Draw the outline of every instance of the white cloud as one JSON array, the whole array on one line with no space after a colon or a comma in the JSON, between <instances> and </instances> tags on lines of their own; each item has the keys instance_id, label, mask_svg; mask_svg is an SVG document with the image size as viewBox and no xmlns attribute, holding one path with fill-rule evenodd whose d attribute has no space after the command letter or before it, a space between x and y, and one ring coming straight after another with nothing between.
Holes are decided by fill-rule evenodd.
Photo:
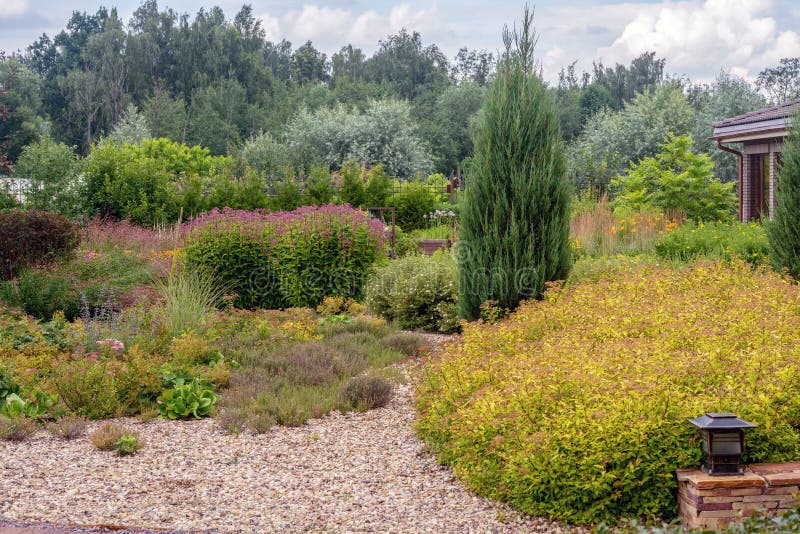
<instances>
[{"instance_id":1,"label":"white cloud","mask_svg":"<svg viewBox=\"0 0 800 534\"><path fill-rule=\"evenodd\" d=\"M29 10L29 0L4 0L2 9L0 9L0 19L12 19L26 14Z\"/></svg>"},{"instance_id":2,"label":"white cloud","mask_svg":"<svg viewBox=\"0 0 800 534\"><path fill-rule=\"evenodd\" d=\"M326 40L333 35L340 35L348 29L350 20L352 16L350 12L344 9L323 7L315 5L304 5L301 11L291 11L284 16L283 20L288 28L290 35L301 36L301 39L315 41Z\"/></svg>"},{"instance_id":3,"label":"white cloud","mask_svg":"<svg viewBox=\"0 0 800 534\"><path fill-rule=\"evenodd\" d=\"M267 40L272 41L280 41L282 35L280 29L279 19L268 14L266 14L259 17Z\"/></svg>"},{"instance_id":4,"label":"white cloud","mask_svg":"<svg viewBox=\"0 0 800 534\"><path fill-rule=\"evenodd\" d=\"M655 51L659 57L666 57L669 71L692 73L707 72L711 66L730 68L751 78L765 64L776 63L778 58L796 54L800 46L800 38L794 31L778 31L778 23L772 15L776 8L771 0L713 0L672 2L667 0L659 4L651 4L646 12L636 14L627 24L610 46L598 49L598 55L608 63L618 62L625 63L645 51Z\"/></svg>"},{"instance_id":5,"label":"white cloud","mask_svg":"<svg viewBox=\"0 0 800 534\"><path fill-rule=\"evenodd\" d=\"M313 4L304 4L302 9L289 11L279 18L268 14L261 15L262 24L269 40L278 40L284 37L297 46L308 40L312 41L316 47L329 52L347 44L352 44L368 53L375 49L379 40L404 28L410 31L419 31L428 36L439 26L439 11L435 2L428 8L416 9L405 3L394 6L387 12L381 13L372 9L358 13L345 8L334 8Z\"/></svg>"}]
</instances>

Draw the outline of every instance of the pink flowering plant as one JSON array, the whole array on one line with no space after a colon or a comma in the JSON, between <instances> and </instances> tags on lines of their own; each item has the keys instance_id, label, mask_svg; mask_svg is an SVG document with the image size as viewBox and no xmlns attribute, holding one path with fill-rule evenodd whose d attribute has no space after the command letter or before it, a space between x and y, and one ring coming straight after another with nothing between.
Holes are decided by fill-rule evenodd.
<instances>
[{"instance_id":1,"label":"pink flowering plant","mask_svg":"<svg viewBox=\"0 0 800 534\"><path fill-rule=\"evenodd\" d=\"M99 347L108 349L115 354L121 353L125 347L123 342L117 339L111 338L106 338L108 339L103 339L96 342Z\"/></svg>"},{"instance_id":2,"label":"pink flowering plant","mask_svg":"<svg viewBox=\"0 0 800 534\"><path fill-rule=\"evenodd\" d=\"M224 209L203 214L188 222L185 229L187 266L208 270L233 288L237 295L235 306L246 308L275 308L315 306L326 296L337 295L359 297L374 262L384 254L385 229L382 223L365 212L346 205L305 206L295 210L269 213Z\"/></svg>"}]
</instances>

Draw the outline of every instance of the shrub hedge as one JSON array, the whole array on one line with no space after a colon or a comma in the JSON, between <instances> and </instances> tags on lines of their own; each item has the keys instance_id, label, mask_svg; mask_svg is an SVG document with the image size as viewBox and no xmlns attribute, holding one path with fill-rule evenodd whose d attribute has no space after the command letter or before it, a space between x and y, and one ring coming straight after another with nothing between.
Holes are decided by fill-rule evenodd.
<instances>
[{"instance_id":1,"label":"shrub hedge","mask_svg":"<svg viewBox=\"0 0 800 534\"><path fill-rule=\"evenodd\" d=\"M711 411L733 412L759 426L748 434L745 462L775 462L798 459L800 447L800 345L795 341L800 324L800 288L770 271L755 270L742 261L700 263L682 271L652 266L621 266L595 283L580 283L569 289L551 289L542 301L530 301L499 325L468 324L460 345L448 347L441 360L430 365L418 395L419 430L444 462L453 466L454 473L480 494L505 501L526 513L575 522L617 522L624 518L671 518L677 514L675 468L697 465L701 457L698 436L686 419Z\"/></svg>"},{"instance_id":2,"label":"shrub hedge","mask_svg":"<svg viewBox=\"0 0 800 534\"><path fill-rule=\"evenodd\" d=\"M212 211L193 220L187 226L188 233L185 254L187 266L209 271L237 292L236 306L246 308L276 308L316 306L327 296L360 297L367 277L371 272L373 263L382 255L385 236L383 225L364 212L348 206L325 205L320 207L308 206L287 212L277 212L266 215L258 212L238 211L228 209Z\"/></svg>"}]
</instances>

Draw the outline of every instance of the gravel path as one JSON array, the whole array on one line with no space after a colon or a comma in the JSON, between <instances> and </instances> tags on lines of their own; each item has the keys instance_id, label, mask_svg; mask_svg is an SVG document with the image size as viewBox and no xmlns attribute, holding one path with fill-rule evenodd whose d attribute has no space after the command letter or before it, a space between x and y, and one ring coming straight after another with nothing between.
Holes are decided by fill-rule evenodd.
<instances>
[{"instance_id":1,"label":"gravel path","mask_svg":"<svg viewBox=\"0 0 800 534\"><path fill-rule=\"evenodd\" d=\"M333 413L297 428L276 427L266 434L230 436L219 431L212 420L179 422L159 420L143 423L130 419L120 421L135 428L148 445L133 457L124 458L96 449L86 437L64 442L41 431L28 443L0 443L0 520L82 525L109 525L197 532L345 531L418 532L562 532L559 526L543 519L526 517L467 492L446 468L439 466L413 431L412 387L407 384L396 385L394 399L387 407L360 414Z\"/></svg>"}]
</instances>

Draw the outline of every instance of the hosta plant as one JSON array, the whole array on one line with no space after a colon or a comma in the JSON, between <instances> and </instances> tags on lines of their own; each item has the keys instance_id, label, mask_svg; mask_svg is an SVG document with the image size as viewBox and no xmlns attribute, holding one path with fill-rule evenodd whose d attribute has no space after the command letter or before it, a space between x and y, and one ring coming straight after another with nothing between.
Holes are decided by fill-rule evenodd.
<instances>
[{"instance_id":1,"label":"hosta plant","mask_svg":"<svg viewBox=\"0 0 800 534\"><path fill-rule=\"evenodd\" d=\"M210 415L212 408L216 403L218 399L217 395L210 389L202 387L200 381L196 379L186 382L182 379L177 379L173 388L164 390L157 400L157 406L162 416L169 419L200 418Z\"/></svg>"}]
</instances>

